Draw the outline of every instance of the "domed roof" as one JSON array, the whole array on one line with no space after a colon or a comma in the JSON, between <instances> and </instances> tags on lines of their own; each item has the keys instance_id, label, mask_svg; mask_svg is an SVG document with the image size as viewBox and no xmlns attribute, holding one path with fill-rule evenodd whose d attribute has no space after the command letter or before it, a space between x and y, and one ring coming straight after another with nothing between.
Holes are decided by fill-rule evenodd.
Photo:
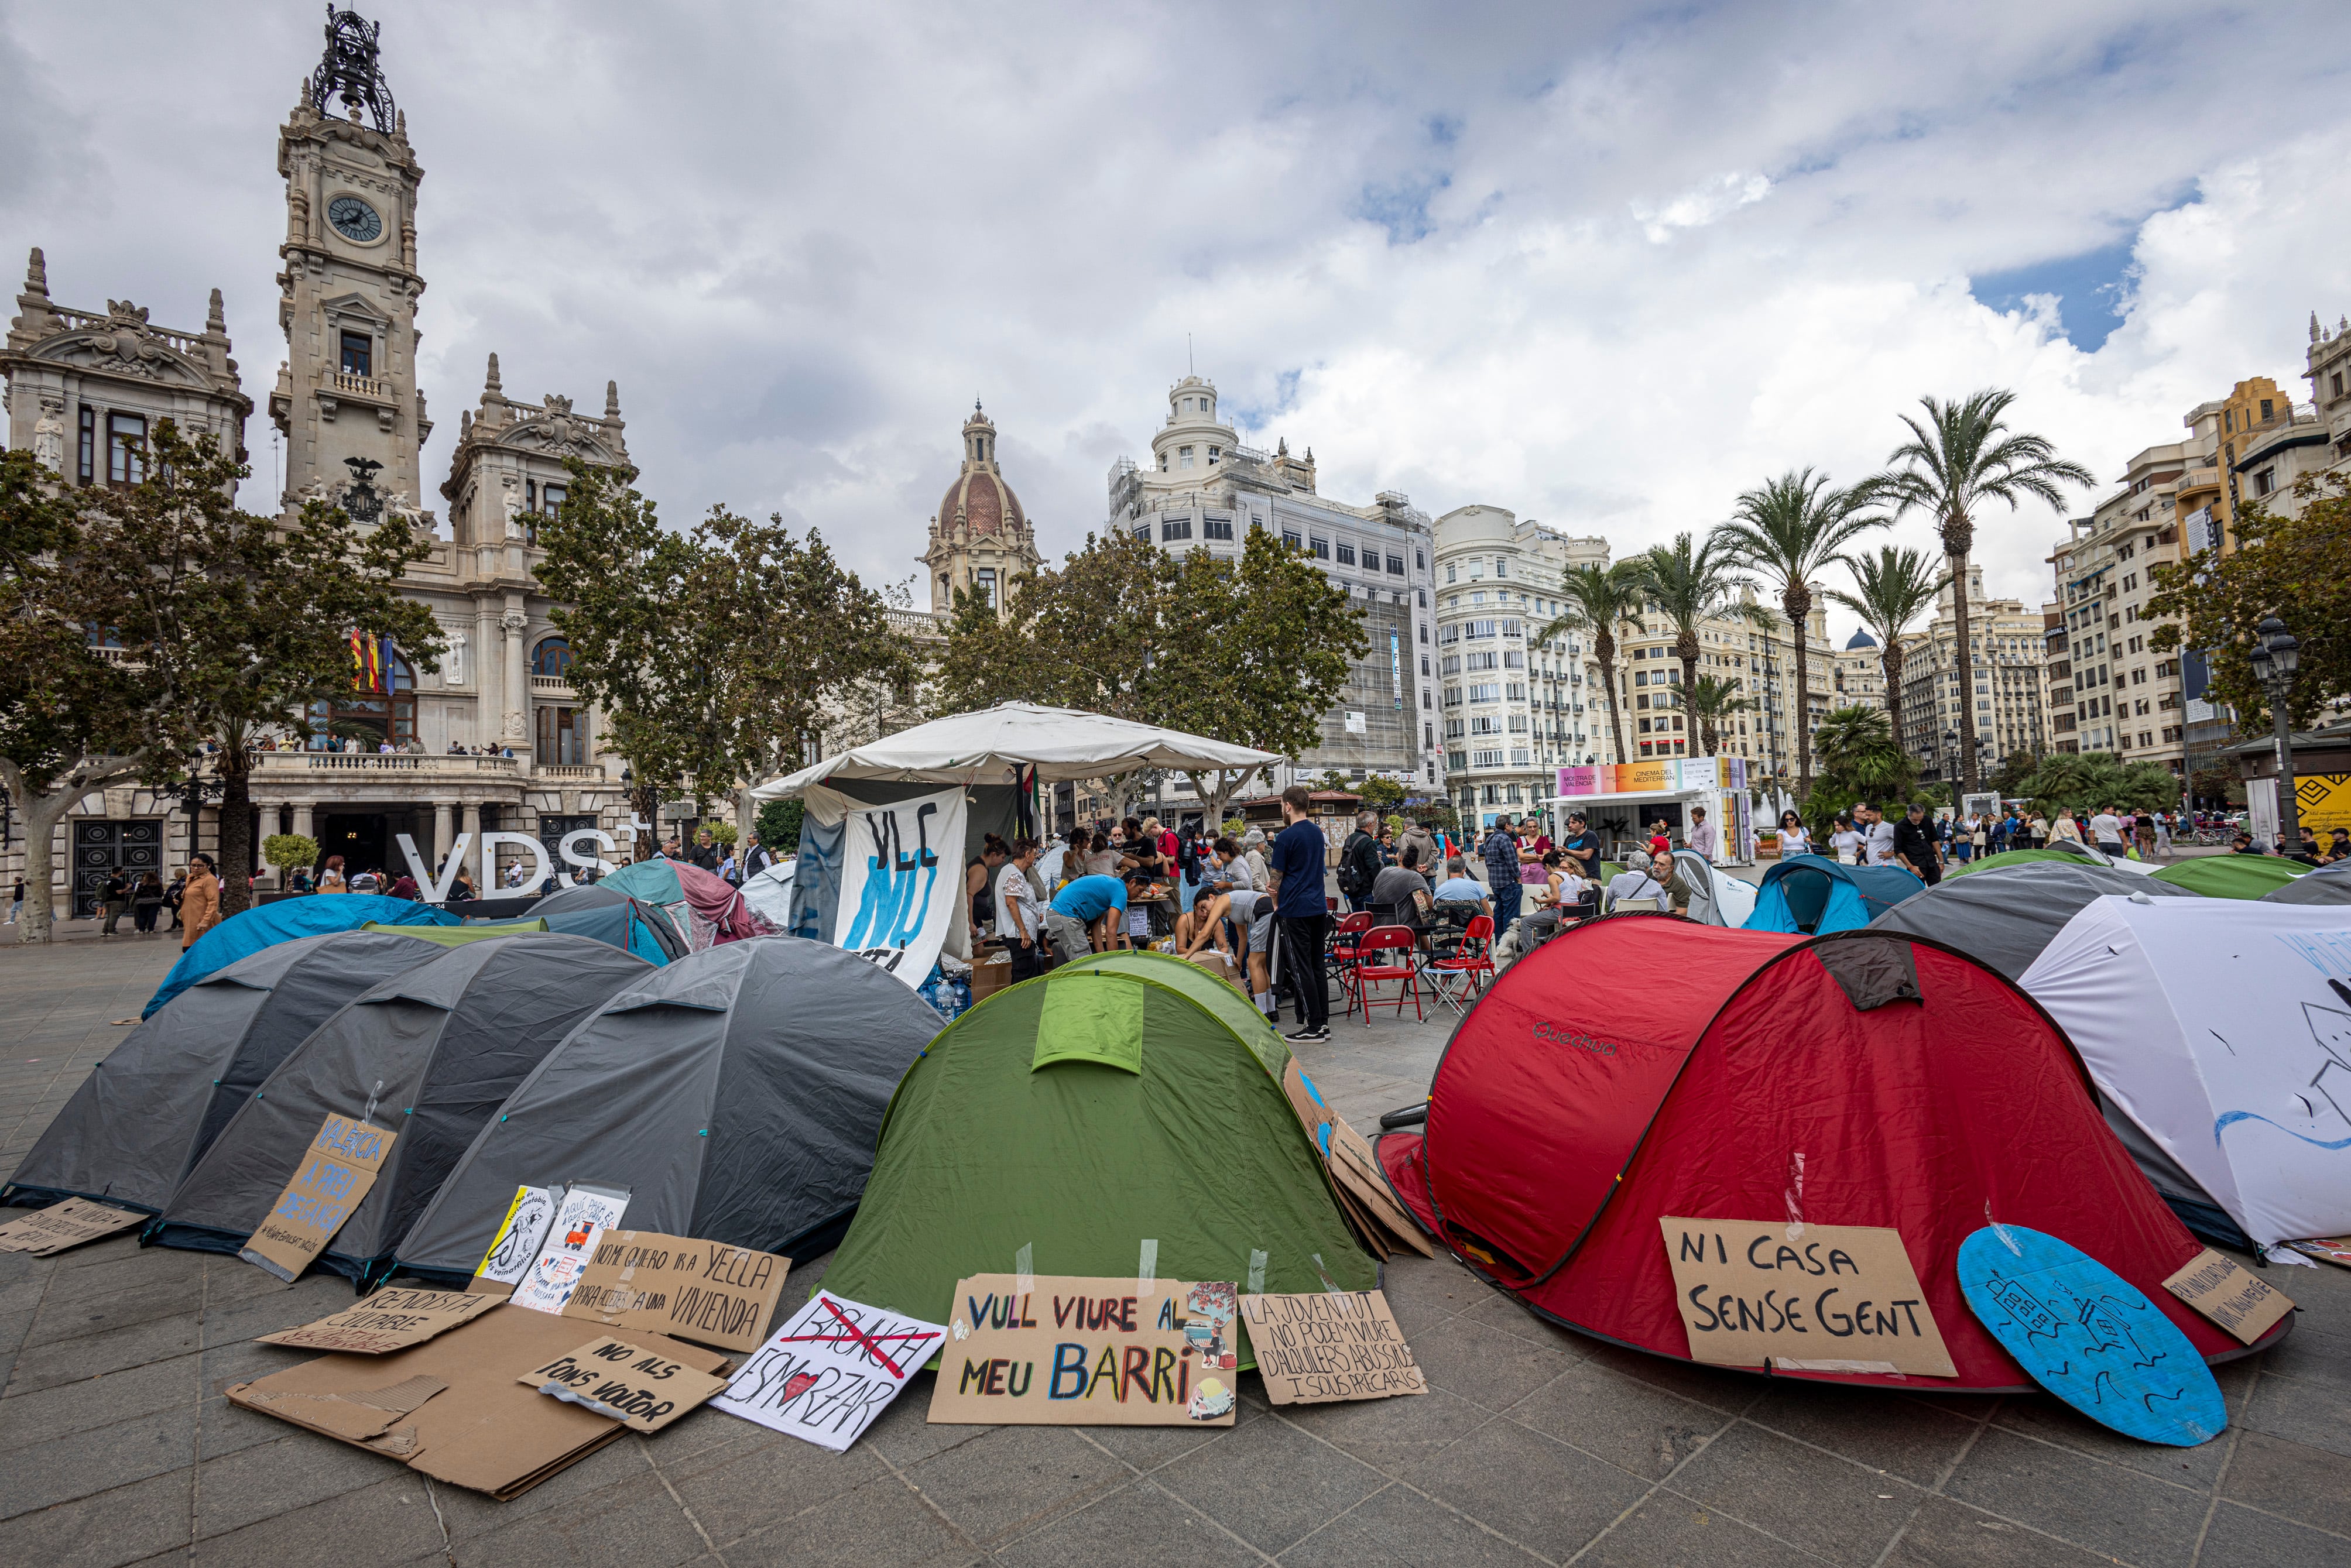
<instances>
[{"instance_id":1,"label":"domed roof","mask_svg":"<svg viewBox=\"0 0 2351 1568\"><path fill-rule=\"evenodd\" d=\"M1880 646L1876 638L1865 629L1857 629L1845 646L1847 651L1862 648L1875 648Z\"/></svg>"},{"instance_id":2,"label":"domed roof","mask_svg":"<svg viewBox=\"0 0 2351 1568\"><path fill-rule=\"evenodd\" d=\"M1029 522L1017 497L998 471L995 426L977 404L963 428L963 459L961 471L944 497L935 517L941 528L951 528L959 517L971 535L1017 536L1026 531Z\"/></svg>"}]
</instances>

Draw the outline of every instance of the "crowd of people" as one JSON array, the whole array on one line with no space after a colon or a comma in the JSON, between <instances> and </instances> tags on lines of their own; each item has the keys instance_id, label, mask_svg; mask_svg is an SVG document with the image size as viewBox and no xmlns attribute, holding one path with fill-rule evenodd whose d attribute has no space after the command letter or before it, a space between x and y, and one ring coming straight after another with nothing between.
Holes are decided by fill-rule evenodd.
<instances>
[{"instance_id":1,"label":"crowd of people","mask_svg":"<svg viewBox=\"0 0 2351 1568\"><path fill-rule=\"evenodd\" d=\"M1793 810L1782 813L1777 843L1781 858L1808 852L1826 854L1846 864L1898 865L1934 886L1947 871L1992 854L2070 842L2119 860L2134 854L2145 861L2170 856L2184 825L2177 812L2137 810L2107 803L2088 810L2047 812L2011 802L1996 813L1970 812L1963 816L1939 816L1916 801L1889 814L1883 803L1864 802L1834 817L1823 842L1817 842Z\"/></svg>"}]
</instances>

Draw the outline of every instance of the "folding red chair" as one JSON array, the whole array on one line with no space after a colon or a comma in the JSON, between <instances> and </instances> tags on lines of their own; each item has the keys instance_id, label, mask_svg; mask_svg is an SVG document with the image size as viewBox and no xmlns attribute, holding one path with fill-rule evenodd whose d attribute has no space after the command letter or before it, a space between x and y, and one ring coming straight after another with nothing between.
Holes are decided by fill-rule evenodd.
<instances>
[{"instance_id":1,"label":"folding red chair","mask_svg":"<svg viewBox=\"0 0 2351 1568\"><path fill-rule=\"evenodd\" d=\"M1422 966L1421 973L1430 980L1432 992L1458 1013L1466 1011L1466 1002L1481 989L1485 979L1496 973L1492 956L1494 928L1491 917L1480 915L1467 923L1458 953L1453 957L1429 960Z\"/></svg>"},{"instance_id":2,"label":"folding red chair","mask_svg":"<svg viewBox=\"0 0 2351 1568\"><path fill-rule=\"evenodd\" d=\"M1329 966L1335 974L1341 990L1343 1010L1352 1012L1360 995L1360 989L1353 977L1360 938L1373 927L1373 917L1367 911L1349 914L1336 922L1329 938L1327 955Z\"/></svg>"},{"instance_id":3,"label":"folding red chair","mask_svg":"<svg viewBox=\"0 0 2351 1568\"><path fill-rule=\"evenodd\" d=\"M1374 1000L1369 994L1371 987L1384 980L1396 980L1402 983L1394 1003L1399 1021L1403 1003L1408 994L1415 1005L1416 1018L1425 1019L1416 979L1420 968L1415 962L1417 936L1408 927L1384 925L1364 933L1356 947L1355 994L1361 1000L1367 1027ZM1383 954L1396 954L1395 962L1382 962Z\"/></svg>"}]
</instances>

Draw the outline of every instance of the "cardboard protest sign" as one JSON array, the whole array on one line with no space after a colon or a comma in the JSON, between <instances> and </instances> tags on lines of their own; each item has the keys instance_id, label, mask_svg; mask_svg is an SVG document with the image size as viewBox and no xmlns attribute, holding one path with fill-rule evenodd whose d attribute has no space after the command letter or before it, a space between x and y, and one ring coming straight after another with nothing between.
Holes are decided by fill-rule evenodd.
<instances>
[{"instance_id":1,"label":"cardboard protest sign","mask_svg":"<svg viewBox=\"0 0 2351 1568\"><path fill-rule=\"evenodd\" d=\"M468 1322L498 1304L497 1297L480 1293L386 1287L378 1291L356 1306L306 1325L259 1337L261 1343L365 1354L380 1354L413 1346Z\"/></svg>"},{"instance_id":2,"label":"cardboard protest sign","mask_svg":"<svg viewBox=\"0 0 2351 1568\"><path fill-rule=\"evenodd\" d=\"M124 1229L150 1218L147 1214L116 1207L77 1197L33 1212L0 1226L0 1252L26 1252L37 1256L49 1255Z\"/></svg>"},{"instance_id":3,"label":"cardboard protest sign","mask_svg":"<svg viewBox=\"0 0 2351 1568\"><path fill-rule=\"evenodd\" d=\"M839 1452L848 1448L946 1340L946 1328L819 1291L748 1360L712 1405L747 1420Z\"/></svg>"},{"instance_id":4,"label":"cardboard protest sign","mask_svg":"<svg viewBox=\"0 0 2351 1568\"><path fill-rule=\"evenodd\" d=\"M1772 1363L1794 1370L1917 1374L1949 1377L1957 1375L1899 1235L1892 1228L1667 1217L1660 1221L1682 1317L1695 1361L1749 1368Z\"/></svg>"},{"instance_id":5,"label":"cardboard protest sign","mask_svg":"<svg viewBox=\"0 0 2351 1568\"><path fill-rule=\"evenodd\" d=\"M726 1388L726 1381L622 1340L605 1337L560 1355L517 1380L547 1394L611 1417L639 1432L655 1432Z\"/></svg>"},{"instance_id":6,"label":"cardboard protest sign","mask_svg":"<svg viewBox=\"0 0 2351 1568\"><path fill-rule=\"evenodd\" d=\"M1285 1064L1281 1082L1287 1098L1323 1158L1350 1223L1382 1258L1394 1254L1397 1241L1430 1258L1435 1249L1390 1191L1371 1145L1324 1102L1320 1092L1293 1059Z\"/></svg>"},{"instance_id":7,"label":"cardboard protest sign","mask_svg":"<svg viewBox=\"0 0 2351 1568\"><path fill-rule=\"evenodd\" d=\"M239 1255L288 1282L296 1279L323 1249L371 1189L398 1134L360 1120L329 1113L302 1156L296 1173Z\"/></svg>"},{"instance_id":8,"label":"cardboard protest sign","mask_svg":"<svg viewBox=\"0 0 2351 1568\"><path fill-rule=\"evenodd\" d=\"M2294 1303L2283 1293L2223 1254L2208 1249L2163 1281L2167 1290L2248 1345L2254 1343L2288 1312L2294 1310Z\"/></svg>"},{"instance_id":9,"label":"cardboard protest sign","mask_svg":"<svg viewBox=\"0 0 2351 1568\"><path fill-rule=\"evenodd\" d=\"M960 787L884 805L861 806L848 813L833 944L870 959L913 988L924 984L953 925L963 916L963 875L956 863L965 841L966 795Z\"/></svg>"},{"instance_id":10,"label":"cardboard protest sign","mask_svg":"<svg viewBox=\"0 0 2351 1568\"><path fill-rule=\"evenodd\" d=\"M2307 1256L2321 1259L2343 1267L2351 1268L2351 1236L2289 1241L2285 1245Z\"/></svg>"},{"instance_id":11,"label":"cardboard protest sign","mask_svg":"<svg viewBox=\"0 0 2351 1568\"><path fill-rule=\"evenodd\" d=\"M1426 1393L1427 1385L1381 1291L1343 1293L1244 1294L1239 1301L1258 1368L1272 1404L1280 1405L1359 1400Z\"/></svg>"},{"instance_id":12,"label":"cardboard protest sign","mask_svg":"<svg viewBox=\"0 0 2351 1568\"><path fill-rule=\"evenodd\" d=\"M603 1233L562 1312L611 1327L651 1330L746 1353L759 1348L790 1267L790 1259L717 1243L645 1231L608 1230Z\"/></svg>"},{"instance_id":13,"label":"cardboard protest sign","mask_svg":"<svg viewBox=\"0 0 2351 1568\"><path fill-rule=\"evenodd\" d=\"M960 1281L927 1419L935 1424L1140 1425L1231 1425L1236 1416L1238 1298L1232 1283L982 1274Z\"/></svg>"},{"instance_id":14,"label":"cardboard protest sign","mask_svg":"<svg viewBox=\"0 0 2351 1568\"><path fill-rule=\"evenodd\" d=\"M617 1224L625 1211L630 1190L579 1182L567 1188L545 1241L509 1297L513 1304L545 1313L559 1314L571 1297L605 1228Z\"/></svg>"},{"instance_id":15,"label":"cardboard protest sign","mask_svg":"<svg viewBox=\"0 0 2351 1568\"><path fill-rule=\"evenodd\" d=\"M583 1327L575 1322L494 1301L484 1314L424 1343L379 1356L331 1354L225 1391L231 1402L374 1451L424 1475L506 1500L623 1435L623 1424L577 1405L545 1397L517 1379L518 1371L548 1364L580 1343ZM655 1335L635 1334L630 1340L641 1351L677 1362L694 1372L723 1375L730 1363L725 1354Z\"/></svg>"},{"instance_id":16,"label":"cardboard protest sign","mask_svg":"<svg viewBox=\"0 0 2351 1568\"><path fill-rule=\"evenodd\" d=\"M473 1291L499 1295L510 1294L538 1254L554 1218L560 1196L559 1189L519 1186L468 1288Z\"/></svg>"}]
</instances>

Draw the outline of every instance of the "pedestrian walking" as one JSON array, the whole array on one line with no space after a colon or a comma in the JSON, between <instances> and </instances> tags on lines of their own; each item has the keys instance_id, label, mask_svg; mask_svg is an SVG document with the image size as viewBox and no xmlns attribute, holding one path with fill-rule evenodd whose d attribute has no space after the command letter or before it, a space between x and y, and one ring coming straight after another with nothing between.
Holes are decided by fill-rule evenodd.
<instances>
[{"instance_id":1,"label":"pedestrian walking","mask_svg":"<svg viewBox=\"0 0 2351 1568\"><path fill-rule=\"evenodd\" d=\"M1710 864L1718 858L1719 836L1717 828L1709 821L1704 807L1693 807L1691 810L1691 824L1687 834L1687 848L1703 856Z\"/></svg>"},{"instance_id":2,"label":"pedestrian walking","mask_svg":"<svg viewBox=\"0 0 2351 1568\"><path fill-rule=\"evenodd\" d=\"M1864 836L1864 863L1875 866L1889 865L1896 862L1896 826L1887 821L1881 806L1872 801L1856 808L1856 823Z\"/></svg>"},{"instance_id":3,"label":"pedestrian walking","mask_svg":"<svg viewBox=\"0 0 2351 1568\"><path fill-rule=\"evenodd\" d=\"M219 885L211 858L199 852L193 858L178 905L183 951L191 946L219 921Z\"/></svg>"},{"instance_id":4,"label":"pedestrian walking","mask_svg":"<svg viewBox=\"0 0 2351 1568\"><path fill-rule=\"evenodd\" d=\"M130 900L131 878L119 868L110 873L103 884L100 904L103 916L100 936L110 937L118 935L119 921Z\"/></svg>"},{"instance_id":5,"label":"pedestrian walking","mask_svg":"<svg viewBox=\"0 0 2351 1568\"><path fill-rule=\"evenodd\" d=\"M1794 855L1813 852L1811 839L1799 816L1792 809L1782 813L1777 841L1779 857L1783 861Z\"/></svg>"},{"instance_id":6,"label":"pedestrian walking","mask_svg":"<svg viewBox=\"0 0 2351 1568\"><path fill-rule=\"evenodd\" d=\"M2156 820L2154 814L2143 809L2137 812L2132 825L2137 849L2142 859L2152 859L2156 852Z\"/></svg>"},{"instance_id":7,"label":"pedestrian walking","mask_svg":"<svg viewBox=\"0 0 2351 1568\"><path fill-rule=\"evenodd\" d=\"M18 875L15 881L11 897L10 908L5 924L10 925L17 924L20 918L25 896L26 883L22 875Z\"/></svg>"},{"instance_id":8,"label":"pedestrian walking","mask_svg":"<svg viewBox=\"0 0 2351 1568\"><path fill-rule=\"evenodd\" d=\"M321 894L340 894L350 891L344 873L344 859L340 855L332 855L326 859L318 881L317 891Z\"/></svg>"},{"instance_id":9,"label":"pedestrian walking","mask_svg":"<svg viewBox=\"0 0 2351 1568\"><path fill-rule=\"evenodd\" d=\"M1521 895L1519 852L1517 840L1510 831L1513 820L1506 813L1499 816L1480 848L1493 903L1496 940L1505 934L1520 915Z\"/></svg>"},{"instance_id":10,"label":"pedestrian walking","mask_svg":"<svg viewBox=\"0 0 2351 1568\"><path fill-rule=\"evenodd\" d=\"M2123 823L2112 805L2100 809L2090 820L2089 828L2096 848L2110 860L2119 861L2126 857L2127 852Z\"/></svg>"},{"instance_id":11,"label":"pedestrian walking","mask_svg":"<svg viewBox=\"0 0 2351 1568\"><path fill-rule=\"evenodd\" d=\"M1326 838L1307 816L1311 796L1304 785L1293 784L1282 792L1280 807L1284 826L1275 838L1268 869L1275 880L1276 918L1281 942L1280 973L1295 998L1300 1027L1286 1038L1297 1043L1329 1040L1326 960L1328 907L1323 889ZM1515 849L1506 831L1497 834L1507 856L1509 894L1514 907L1518 892ZM1499 902L1503 888L1494 889Z\"/></svg>"},{"instance_id":12,"label":"pedestrian walking","mask_svg":"<svg viewBox=\"0 0 2351 1568\"><path fill-rule=\"evenodd\" d=\"M1940 867L1933 832L1925 821L1923 806L1914 802L1907 807L1904 820L1893 826L1892 852L1894 861L1910 871L1930 888L1940 881Z\"/></svg>"},{"instance_id":13,"label":"pedestrian walking","mask_svg":"<svg viewBox=\"0 0 2351 1568\"><path fill-rule=\"evenodd\" d=\"M152 870L143 873L132 892L132 903L135 934L143 936L154 934L165 896L164 887L158 874Z\"/></svg>"},{"instance_id":14,"label":"pedestrian walking","mask_svg":"<svg viewBox=\"0 0 2351 1568\"><path fill-rule=\"evenodd\" d=\"M2155 852L2158 857L2167 859L2170 856L2173 846L2172 812L2166 811L2156 814L2154 821L2155 843Z\"/></svg>"}]
</instances>

